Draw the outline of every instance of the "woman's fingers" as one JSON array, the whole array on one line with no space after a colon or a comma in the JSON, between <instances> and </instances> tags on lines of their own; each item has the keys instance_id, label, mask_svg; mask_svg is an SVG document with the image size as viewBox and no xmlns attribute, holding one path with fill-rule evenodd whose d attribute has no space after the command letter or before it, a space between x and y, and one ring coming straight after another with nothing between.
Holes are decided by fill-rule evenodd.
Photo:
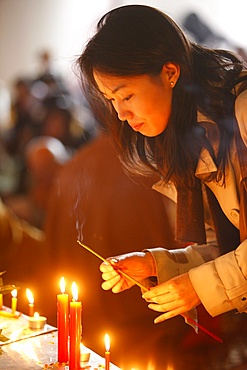
<instances>
[{"instance_id":1,"label":"woman's fingers","mask_svg":"<svg viewBox=\"0 0 247 370\"><path fill-rule=\"evenodd\" d=\"M154 323L157 324L164 321L179 315L183 312L182 311L181 309L178 309L164 313L156 318L155 317Z\"/></svg>"},{"instance_id":2,"label":"woman's fingers","mask_svg":"<svg viewBox=\"0 0 247 370\"><path fill-rule=\"evenodd\" d=\"M101 263L100 267L100 271L104 273L104 272L108 272L115 271L113 267L110 263L109 261L109 263L105 262L104 262L102 263Z\"/></svg>"},{"instance_id":3,"label":"woman's fingers","mask_svg":"<svg viewBox=\"0 0 247 370\"><path fill-rule=\"evenodd\" d=\"M122 287L124 282L119 275L116 275L115 277L109 280L103 282L102 285L101 285L104 290L112 290L113 293L117 293L124 289L122 289Z\"/></svg>"},{"instance_id":4,"label":"woman's fingers","mask_svg":"<svg viewBox=\"0 0 247 370\"><path fill-rule=\"evenodd\" d=\"M155 323L163 321L173 317L184 313L190 310L200 304L200 300L195 291L190 281L188 273L176 277L167 282L160 284L153 288L143 294L143 298L149 303L148 307L153 310L159 312L165 312L155 319Z\"/></svg>"},{"instance_id":5,"label":"woman's fingers","mask_svg":"<svg viewBox=\"0 0 247 370\"><path fill-rule=\"evenodd\" d=\"M106 280L110 280L116 277L116 276L120 276L120 274L118 274L114 269L113 271L105 272L102 273L102 276L103 280L108 281Z\"/></svg>"},{"instance_id":6,"label":"woman's fingers","mask_svg":"<svg viewBox=\"0 0 247 370\"><path fill-rule=\"evenodd\" d=\"M100 269L104 281L102 284L102 288L105 290L111 290L115 293L131 288L134 284L133 280L140 281L147 277L153 270L146 267L147 265L149 266L152 261L152 259L150 263L150 257L148 252L148 258L145 253L137 252L125 254L117 257L111 257L102 263L101 262Z\"/></svg>"},{"instance_id":7,"label":"woman's fingers","mask_svg":"<svg viewBox=\"0 0 247 370\"><path fill-rule=\"evenodd\" d=\"M185 308L184 306L184 302L182 301L177 300L169 303L164 304L150 303L148 306L148 308L152 309L154 311L158 312L162 312L164 313L156 318L155 317L154 323L156 324L162 322L166 320L174 317L183 313L184 313Z\"/></svg>"}]
</instances>

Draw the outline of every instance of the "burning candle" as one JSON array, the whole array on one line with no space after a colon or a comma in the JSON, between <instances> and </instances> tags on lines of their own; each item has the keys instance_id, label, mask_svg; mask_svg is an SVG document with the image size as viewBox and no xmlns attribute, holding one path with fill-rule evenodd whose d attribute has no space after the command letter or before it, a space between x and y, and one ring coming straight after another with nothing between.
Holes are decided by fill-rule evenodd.
<instances>
[{"instance_id":1,"label":"burning candle","mask_svg":"<svg viewBox=\"0 0 247 370\"><path fill-rule=\"evenodd\" d=\"M35 312L33 316L28 319L29 324L29 328L34 330L39 329L43 329L47 321L47 318L43 316L40 316L38 312Z\"/></svg>"},{"instance_id":2,"label":"burning candle","mask_svg":"<svg viewBox=\"0 0 247 370\"><path fill-rule=\"evenodd\" d=\"M31 318L34 314L34 298L32 293L30 289L27 288L26 290L26 294L29 302L29 315Z\"/></svg>"},{"instance_id":3,"label":"burning candle","mask_svg":"<svg viewBox=\"0 0 247 370\"><path fill-rule=\"evenodd\" d=\"M110 338L108 334L105 334L105 370L109 370L110 368Z\"/></svg>"},{"instance_id":4,"label":"burning candle","mask_svg":"<svg viewBox=\"0 0 247 370\"><path fill-rule=\"evenodd\" d=\"M3 302L3 296L4 295L0 294L0 310L2 310Z\"/></svg>"},{"instance_id":5,"label":"burning candle","mask_svg":"<svg viewBox=\"0 0 247 370\"><path fill-rule=\"evenodd\" d=\"M65 281L63 276L60 281L60 286L61 294L57 294L57 317L58 339L58 361L66 363L68 360L68 344L69 328L68 305L68 294L65 294Z\"/></svg>"},{"instance_id":6,"label":"burning candle","mask_svg":"<svg viewBox=\"0 0 247 370\"><path fill-rule=\"evenodd\" d=\"M76 370L80 369L80 350L81 330L81 313L82 309L81 302L78 302L78 290L76 285L74 281L72 284L72 302L70 302L70 351L69 366L70 370Z\"/></svg>"},{"instance_id":7,"label":"burning candle","mask_svg":"<svg viewBox=\"0 0 247 370\"><path fill-rule=\"evenodd\" d=\"M16 312L17 304L17 289L13 289L11 292L12 298L11 303L12 313L15 313Z\"/></svg>"}]
</instances>

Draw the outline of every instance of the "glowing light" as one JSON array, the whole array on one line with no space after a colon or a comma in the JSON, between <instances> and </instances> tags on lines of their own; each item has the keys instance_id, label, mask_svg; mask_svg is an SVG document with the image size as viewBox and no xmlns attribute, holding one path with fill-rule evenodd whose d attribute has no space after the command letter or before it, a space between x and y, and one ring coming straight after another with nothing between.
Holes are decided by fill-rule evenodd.
<instances>
[{"instance_id":1,"label":"glowing light","mask_svg":"<svg viewBox=\"0 0 247 370\"><path fill-rule=\"evenodd\" d=\"M104 339L106 352L109 352L110 350L110 338L108 334L105 334L105 335Z\"/></svg>"},{"instance_id":2,"label":"glowing light","mask_svg":"<svg viewBox=\"0 0 247 370\"><path fill-rule=\"evenodd\" d=\"M17 297L17 289L13 289L11 292L12 297L15 298Z\"/></svg>"},{"instance_id":3,"label":"glowing light","mask_svg":"<svg viewBox=\"0 0 247 370\"><path fill-rule=\"evenodd\" d=\"M65 288L66 286L64 277L61 277L60 282L60 290L63 295L65 292Z\"/></svg>"},{"instance_id":4,"label":"glowing light","mask_svg":"<svg viewBox=\"0 0 247 370\"><path fill-rule=\"evenodd\" d=\"M75 282L73 282L72 285L72 299L73 301L77 301L78 299L78 290L77 286Z\"/></svg>"},{"instance_id":5,"label":"glowing light","mask_svg":"<svg viewBox=\"0 0 247 370\"><path fill-rule=\"evenodd\" d=\"M26 290L26 294L29 304L34 304L34 298L32 293L30 289L27 288Z\"/></svg>"},{"instance_id":6,"label":"glowing light","mask_svg":"<svg viewBox=\"0 0 247 370\"><path fill-rule=\"evenodd\" d=\"M38 312L35 312L34 315L34 319L39 319L40 316Z\"/></svg>"}]
</instances>

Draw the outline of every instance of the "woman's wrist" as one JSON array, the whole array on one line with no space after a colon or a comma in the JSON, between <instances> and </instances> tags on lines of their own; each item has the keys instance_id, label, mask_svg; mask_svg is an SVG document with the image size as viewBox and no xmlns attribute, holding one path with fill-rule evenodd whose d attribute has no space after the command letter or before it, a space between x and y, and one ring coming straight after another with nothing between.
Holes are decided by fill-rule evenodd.
<instances>
[{"instance_id":1,"label":"woman's wrist","mask_svg":"<svg viewBox=\"0 0 247 370\"><path fill-rule=\"evenodd\" d=\"M148 276L157 276L155 261L152 255L149 251L145 251L144 253L145 253L144 259L145 257L145 263L147 267L148 271Z\"/></svg>"}]
</instances>

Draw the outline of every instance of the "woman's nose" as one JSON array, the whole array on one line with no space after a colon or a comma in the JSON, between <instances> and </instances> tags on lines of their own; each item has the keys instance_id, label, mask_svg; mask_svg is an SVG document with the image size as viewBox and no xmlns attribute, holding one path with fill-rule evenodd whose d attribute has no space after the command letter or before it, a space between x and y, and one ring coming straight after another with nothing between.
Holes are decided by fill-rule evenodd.
<instances>
[{"instance_id":1,"label":"woman's nose","mask_svg":"<svg viewBox=\"0 0 247 370\"><path fill-rule=\"evenodd\" d=\"M117 106L115 106L115 107L119 120L124 121L125 121L133 117L133 113L129 110L119 105Z\"/></svg>"}]
</instances>

